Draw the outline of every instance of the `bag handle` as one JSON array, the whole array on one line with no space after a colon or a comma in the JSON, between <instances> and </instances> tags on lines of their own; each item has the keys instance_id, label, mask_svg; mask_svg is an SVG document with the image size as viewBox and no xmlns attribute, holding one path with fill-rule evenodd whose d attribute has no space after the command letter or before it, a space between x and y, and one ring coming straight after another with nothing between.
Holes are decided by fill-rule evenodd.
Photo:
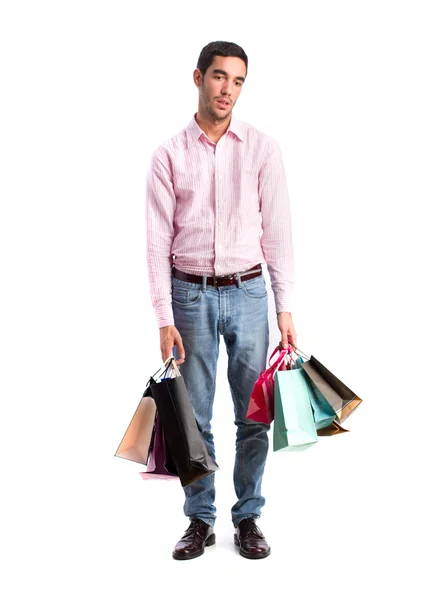
<instances>
[{"instance_id":1,"label":"bag handle","mask_svg":"<svg viewBox=\"0 0 439 600\"><path fill-rule=\"evenodd\" d=\"M158 373L162 373L162 375L166 375L166 372L167 374L169 368L173 369L176 372L177 376L181 376L180 370L179 369L175 361L175 358L172 354L154 374L151 378L154 379L155 377Z\"/></svg>"},{"instance_id":2,"label":"bag handle","mask_svg":"<svg viewBox=\"0 0 439 600\"><path fill-rule=\"evenodd\" d=\"M169 365L171 368L171 370L174 370L177 375L177 376L181 376L181 374L178 365L176 364L176 360L174 356L171 356L169 360L170 360Z\"/></svg>"},{"instance_id":3,"label":"bag handle","mask_svg":"<svg viewBox=\"0 0 439 600\"><path fill-rule=\"evenodd\" d=\"M289 344L287 349L283 348L281 350L278 345L274 350L271 355L268 363L270 368L274 368L274 367L278 368L278 365L284 361L287 356L291 361L293 352L297 356L301 355L305 358L309 360L309 357L297 347ZM279 352L279 356L274 364L270 365L271 360L276 352Z\"/></svg>"},{"instance_id":4,"label":"bag handle","mask_svg":"<svg viewBox=\"0 0 439 600\"><path fill-rule=\"evenodd\" d=\"M298 351L299 355L300 354L309 360L310 360L310 357L308 356L304 353L297 347L295 347L295 351ZM296 354L298 353L296 352L295 352Z\"/></svg>"},{"instance_id":5,"label":"bag handle","mask_svg":"<svg viewBox=\"0 0 439 600\"><path fill-rule=\"evenodd\" d=\"M276 347L272 353L269 359L268 364L269 367L274 367L277 363L282 361L285 357L288 351L287 349L279 349L279 347ZM276 352L279 352L279 356L276 358L276 362L272 365L270 364L272 359Z\"/></svg>"},{"instance_id":6,"label":"bag handle","mask_svg":"<svg viewBox=\"0 0 439 600\"><path fill-rule=\"evenodd\" d=\"M287 349L280 349L277 346L270 357L268 364L268 369L274 374L282 365L284 362L287 369L292 367L288 367L287 361L290 360L290 356L289 352L291 347ZM274 354L279 351L279 355L274 364L272 365L270 364L271 360Z\"/></svg>"},{"instance_id":7,"label":"bag handle","mask_svg":"<svg viewBox=\"0 0 439 600\"><path fill-rule=\"evenodd\" d=\"M288 344L288 348L279 348L279 346L276 347L270 357L268 365L270 366L270 362L275 353L279 351L281 356L283 354L285 358L285 355L294 353L297 354L293 349L294 347L290 344Z\"/></svg>"}]
</instances>

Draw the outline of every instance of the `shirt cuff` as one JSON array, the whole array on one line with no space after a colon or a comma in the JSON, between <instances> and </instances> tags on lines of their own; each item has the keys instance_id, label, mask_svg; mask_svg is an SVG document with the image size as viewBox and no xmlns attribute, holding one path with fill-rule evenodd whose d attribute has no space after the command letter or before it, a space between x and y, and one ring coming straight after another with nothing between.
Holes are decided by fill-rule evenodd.
<instances>
[{"instance_id":1,"label":"shirt cuff","mask_svg":"<svg viewBox=\"0 0 439 600\"><path fill-rule=\"evenodd\" d=\"M167 304L163 304L155 307L156 317L157 323L159 328L167 326L175 325L173 314L172 305Z\"/></svg>"}]
</instances>

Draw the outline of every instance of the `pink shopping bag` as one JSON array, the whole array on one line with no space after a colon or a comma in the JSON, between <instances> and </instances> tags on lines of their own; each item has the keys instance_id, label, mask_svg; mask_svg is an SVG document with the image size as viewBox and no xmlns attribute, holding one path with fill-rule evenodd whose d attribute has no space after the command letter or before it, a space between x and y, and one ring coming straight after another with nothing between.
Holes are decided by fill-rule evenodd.
<instances>
[{"instance_id":1,"label":"pink shopping bag","mask_svg":"<svg viewBox=\"0 0 439 600\"><path fill-rule=\"evenodd\" d=\"M246 417L251 420L268 424L272 422L274 418L274 379L275 373L279 370L281 371L290 369L291 357L293 350L290 344L287 349L281 349L277 346L271 355L268 363L269 365L267 369L261 373L253 388L248 407ZM270 365L271 360L277 351L279 355L273 365Z\"/></svg>"}]
</instances>

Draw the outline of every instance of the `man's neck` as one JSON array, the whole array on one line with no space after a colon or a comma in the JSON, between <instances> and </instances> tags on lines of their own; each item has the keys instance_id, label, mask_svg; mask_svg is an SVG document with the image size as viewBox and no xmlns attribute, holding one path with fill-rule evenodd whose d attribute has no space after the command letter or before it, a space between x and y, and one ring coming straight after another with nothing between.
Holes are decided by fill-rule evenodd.
<instances>
[{"instance_id":1,"label":"man's neck","mask_svg":"<svg viewBox=\"0 0 439 600\"><path fill-rule=\"evenodd\" d=\"M217 143L218 141L227 130L229 126L231 119L232 115L230 115L226 121L222 120L217 121L212 119L207 116L203 116L199 110L195 115L195 119L197 123L202 130L212 142Z\"/></svg>"}]
</instances>

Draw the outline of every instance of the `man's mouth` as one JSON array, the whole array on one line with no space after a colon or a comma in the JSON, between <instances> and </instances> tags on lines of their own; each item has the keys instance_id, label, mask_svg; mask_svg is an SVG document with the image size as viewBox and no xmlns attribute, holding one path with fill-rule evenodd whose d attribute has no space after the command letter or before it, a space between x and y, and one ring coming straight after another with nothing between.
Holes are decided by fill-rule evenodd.
<instances>
[{"instance_id":1,"label":"man's mouth","mask_svg":"<svg viewBox=\"0 0 439 600\"><path fill-rule=\"evenodd\" d=\"M222 100L217 100L218 104L224 108L228 107L230 104L229 102Z\"/></svg>"}]
</instances>

